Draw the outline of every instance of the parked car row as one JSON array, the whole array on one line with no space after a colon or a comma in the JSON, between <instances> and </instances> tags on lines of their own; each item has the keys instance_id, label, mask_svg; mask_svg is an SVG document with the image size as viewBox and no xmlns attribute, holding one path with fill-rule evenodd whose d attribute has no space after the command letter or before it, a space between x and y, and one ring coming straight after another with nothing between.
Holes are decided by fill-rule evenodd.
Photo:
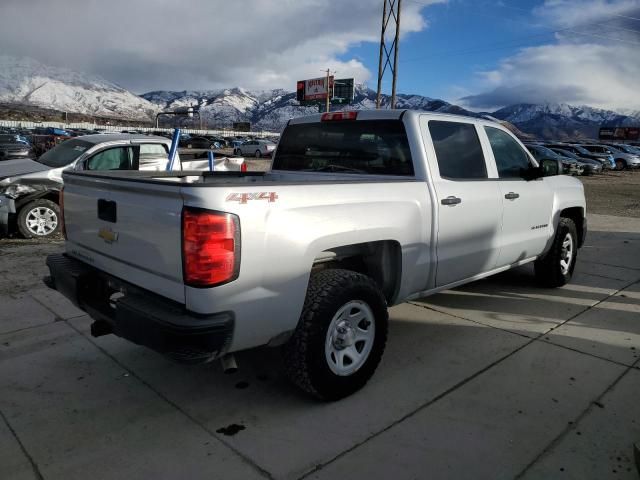
<instances>
[{"instance_id":1,"label":"parked car row","mask_svg":"<svg viewBox=\"0 0 640 480\"><path fill-rule=\"evenodd\" d=\"M18 231L24 238L44 237L56 234L60 228L59 194L62 187L62 173L67 170L82 171L156 171L165 170L172 141L164 137L115 133L107 135L97 134L68 139L40 156L37 160L27 159L17 159L0 162L0 234L5 235ZM243 158L218 156L213 165L214 172L247 171ZM195 171L209 170L209 160L182 160L178 154L175 159L176 169Z\"/></svg>"},{"instance_id":2,"label":"parked car row","mask_svg":"<svg viewBox=\"0 0 640 480\"><path fill-rule=\"evenodd\" d=\"M530 142L525 144L536 160L549 159L554 159L562 164L565 173L577 175L586 175L600 173L607 170L622 170L632 168L640 168L640 146L609 142L581 142L577 143L567 142Z\"/></svg>"}]
</instances>

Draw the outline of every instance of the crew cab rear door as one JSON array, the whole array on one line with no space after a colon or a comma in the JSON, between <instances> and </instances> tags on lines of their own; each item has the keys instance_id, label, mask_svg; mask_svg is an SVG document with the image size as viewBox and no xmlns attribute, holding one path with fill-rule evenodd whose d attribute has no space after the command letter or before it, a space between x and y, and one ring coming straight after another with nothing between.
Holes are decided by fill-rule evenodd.
<instances>
[{"instance_id":1,"label":"crew cab rear door","mask_svg":"<svg viewBox=\"0 0 640 480\"><path fill-rule=\"evenodd\" d=\"M553 195L544 177L528 181L523 178L522 171L532 166L531 157L515 138L508 131L489 125L483 127L497 168L500 192L503 210L501 245L497 267L510 265L538 255L543 251L552 232L551 218Z\"/></svg>"},{"instance_id":2,"label":"crew cab rear door","mask_svg":"<svg viewBox=\"0 0 640 480\"><path fill-rule=\"evenodd\" d=\"M476 125L472 121L429 119L425 115L421 121L421 129L432 142L427 141L428 156L437 160L429 163L432 178L437 198L437 263L436 286L443 286L494 269L499 255L502 209L498 180L490 177Z\"/></svg>"}]
</instances>

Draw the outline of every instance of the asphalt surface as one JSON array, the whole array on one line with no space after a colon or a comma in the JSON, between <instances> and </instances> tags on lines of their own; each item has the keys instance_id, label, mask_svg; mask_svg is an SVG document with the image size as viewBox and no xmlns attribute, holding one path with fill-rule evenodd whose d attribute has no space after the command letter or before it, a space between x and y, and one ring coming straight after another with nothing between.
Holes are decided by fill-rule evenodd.
<instances>
[{"instance_id":1,"label":"asphalt surface","mask_svg":"<svg viewBox=\"0 0 640 480\"><path fill-rule=\"evenodd\" d=\"M640 441L640 220L590 214L590 235L580 255L572 283L558 290L537 288L528 266L392 309L388 347L377 373L363 390L339 403L323 404L304 396L284 379L279 351L265 348L238 354L239 372L225 376L217 363L198 366L178 365L151 351L113 336L92 338L89 333L90 319L63 298L40 283L46 254L62 250L62 242L0 240L0 479L102 479L145 478L162 479L339 478L600 479L639 479L633 459L633 444Z\"/></svg>"}]
</instances>

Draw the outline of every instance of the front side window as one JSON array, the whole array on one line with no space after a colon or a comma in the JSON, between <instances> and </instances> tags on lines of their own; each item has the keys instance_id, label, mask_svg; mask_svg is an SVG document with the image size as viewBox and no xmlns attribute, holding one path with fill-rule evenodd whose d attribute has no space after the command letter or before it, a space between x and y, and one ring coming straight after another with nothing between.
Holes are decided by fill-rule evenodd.
<instances>
[{"instance_id":1,"label":"front side window","mask_svg":"<svg viewBox=\"0 0 640 480\"><path fill-rule=\"evenodd\" d=\"M129 170L133 168L133 148L129 147L117 147L101 151L89 158L87 162L87 170Z\"/></svg>"},{"instance_id":2,"label":"front side window","mask_svg":"<svg viewBox=\"0 0 640 480\"><path fill-rule=\"evenodd\" d=\"M491 127L485 127L486 132L493 152L500 178L522 178L522 172L530 167L529 157L516 141L507 133L499 129Z\"/></svg>"},{"instance_id":3,"label":"front side window","mask_svg":"<svg viewBox=\"0 0 640 480\"><path fill-rule=\"evenodd\" d=\"M441 178L451 179L483 179L487 178L486 164L476 129L473 124L444 121L429 121L429 128L435 151Z\"/></svg>"}]
</instances>

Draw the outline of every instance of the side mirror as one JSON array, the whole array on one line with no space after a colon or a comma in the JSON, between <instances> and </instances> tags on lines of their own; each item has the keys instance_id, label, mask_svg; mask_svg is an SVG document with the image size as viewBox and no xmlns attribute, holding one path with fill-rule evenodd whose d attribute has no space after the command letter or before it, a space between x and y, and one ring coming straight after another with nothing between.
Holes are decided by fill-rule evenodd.
<instances>
[{"instance_id":1,"label":"side mirror","mask_svg":"<svg viewBox=\"0 0 640 480\"><path fill-rule=\"evenodd\" d=\"M547 176L554 176L562 174L562 165L560 160L552 159L542 159L540 162L540 168L542 171L542 176L546 177Z\"/></svg>"},{"instance_id":2,"label":"side mirror","mask_svg":"<svg viewBox=\"0 0 640 480\"><path fill-rule=\"evenodd\" d=\"M530 181L538 179L544 176L543 166L535 167L531 165L527 168L523 168L522 167L520 177L527 181Z\"/></svg>"}]
</instances>

